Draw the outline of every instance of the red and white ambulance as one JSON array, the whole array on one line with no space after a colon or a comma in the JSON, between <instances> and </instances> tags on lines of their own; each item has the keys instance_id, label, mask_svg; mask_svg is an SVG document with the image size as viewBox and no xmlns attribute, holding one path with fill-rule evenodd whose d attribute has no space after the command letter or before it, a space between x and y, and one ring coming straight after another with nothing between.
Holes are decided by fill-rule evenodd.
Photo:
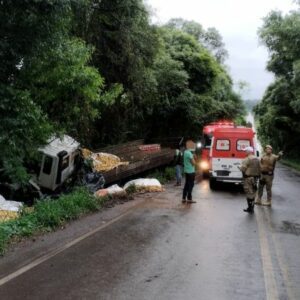
<instances>
[{"instance_id":1,"label":"red and white ambulance","mask_svg":"<svg viewBox=\"0 0 300 300\"><path fill-rule=\"evenodd\" d=\"M218 120L220 121L213 122L206 125L203 128L201 140L202 150L201 148L201 153L200 168L203 174L208 174L209 170L210 160L209 156L211 145L212 138L214 133L214 130L218 128L233 128L234 126L234 122L229 120Z\"/></svg>"},{"instance_id":2,"label":"red and white ambulance","mask_svg":"<svg viewBox=\"0 0 300 300\"><path fill-rule=\"evenodd\" d=\"M239 169L242 161L246 156L244 149L248 146L252 146L254 149L257 156L258 156L255 140L255 133L252 128L237 126L238 127L226 128L215 128L213 136L210 151L210 168L209 172L210 188L215 188L218 182L228 182L238 184L242 183L242 174Z\"/></svg>"}]
</instances>

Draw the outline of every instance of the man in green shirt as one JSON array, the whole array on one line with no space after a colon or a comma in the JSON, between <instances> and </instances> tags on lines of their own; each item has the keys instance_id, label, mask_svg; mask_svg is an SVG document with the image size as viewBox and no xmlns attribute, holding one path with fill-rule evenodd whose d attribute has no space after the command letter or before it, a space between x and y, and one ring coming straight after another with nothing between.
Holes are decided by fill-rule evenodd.
<instances>
[{"instance_id":1,"label":"man in green shirt","mask_svg":"<svg viewBox=\"0 0 300 300\"><path fill-rule=\"evenodd\" d=\"M183 158L184 166L185 179L185 183L183 191L182 203L194 203L196 202L192 200L192 191L194 186L195 174L195 164L196 164L195 160L194 155L192 151L195 147L195 145L193 141L189 140L186 142L186 149L184 152Z\"/></svg>"}]
</instances>

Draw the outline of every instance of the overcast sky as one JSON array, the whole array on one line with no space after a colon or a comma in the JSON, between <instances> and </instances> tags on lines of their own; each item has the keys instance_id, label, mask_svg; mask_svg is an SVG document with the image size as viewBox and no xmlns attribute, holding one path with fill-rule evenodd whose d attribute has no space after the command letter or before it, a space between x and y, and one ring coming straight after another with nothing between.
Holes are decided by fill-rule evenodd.
<instances>
[{"instance_id":1,"label":"overcast sky","mask_svg":"<svg viewBox=\"0 0 300 300\"><path fill-rule=\"evenodd\" d=\"M248 82L250 86L249 90L244 94L244 98L249 99L261 99L266 88L273 79L272 75L265 70L268 54L267 49L259 44L257 33L258 28L263 24L262 18L266 16L271 10L279 10L285 13L297 9L297 5L291 0L192 0L144 0L151 6L154 13L153 20L156 23L162 24L166 22L170 19L180 17L187 20L193 20L199 23L206 29L209 27L215 27L221 34L225 43L225 47L229 53L229 57L226 62L229 67L229 71L235 83L242 80Z\"/></svg>"}]
</instances>

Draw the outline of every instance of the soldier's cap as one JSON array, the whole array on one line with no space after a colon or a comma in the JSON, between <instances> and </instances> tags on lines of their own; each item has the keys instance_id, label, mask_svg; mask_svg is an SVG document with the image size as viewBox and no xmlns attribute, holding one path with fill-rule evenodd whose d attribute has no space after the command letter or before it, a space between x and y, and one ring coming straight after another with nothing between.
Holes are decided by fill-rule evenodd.
<instances>
[{"instance_id":1,"label":"soldier's cap","mask_svg":"<svg viewBox=\"0 0 300 300\"><path fill-rule=\"evenodd\" d=\"M268 148L272 150L273 150L272 146L271 145L267 145L266 144L265 149Z\"/></svg>"},{"instance_id":2,"label":"soldier's cap","mask_svg":"<svg viewBox=\"0 0 300 300\"><path fill-rule=\"evenodd\" d=\"M254 148L250 146L246 146L248 147L245 147L244 151L247 152L253 153L254 152Z\"/></svg>"}]
</instances>

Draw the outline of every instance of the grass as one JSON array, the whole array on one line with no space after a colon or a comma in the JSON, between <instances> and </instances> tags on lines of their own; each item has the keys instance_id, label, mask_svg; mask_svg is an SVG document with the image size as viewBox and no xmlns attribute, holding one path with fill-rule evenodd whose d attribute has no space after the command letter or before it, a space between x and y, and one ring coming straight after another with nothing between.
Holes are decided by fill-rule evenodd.
<instances>
[{"instance_id":1,"label":"grass","mask_svg":"<svg viewBox=\"0 0 300 300\"><path fill-rule=\"evenodd\" d=\"M286 165L298 171L300 171L300 159L284 158L286 159L282 159L281 162L282 163L285 165Z\"/></svg>"},{"instance_id":2,"label":"grass","mask_svg":"<svg viewBox=\"0 0 300 300\"><path fill-rule=\"evenodd\" d=\"M99 210L103 205L107 199L105 197L97 198L92 195L84 188L78 188L68 195L63 195L56 200L48 199L40 201L34 206L34 210L23 209L21 216L17 219L0 223L0 254L2 255L5 251L5 250L12 240L19 239L30 236L39 232L45 232L54 230L68 221L76 219L82 215L91 212Z\"/></svg>"},{"instance_id":3,"label":"grass","mask_svg":"<svg viewBox=\"0 0 300 300\"><path fill-rule=\"evenodd\" d=\"M35 204L34 209L29 209L25 207L21 213L20 218L0 223L0 255L3 255L8 246L12 241L19 240L25 237L29 237L37 233L54 231L56 228L60 227L68 221L77 219L81 216L89 212L97 211L102 208L108 197L97 198L90 194L86 189L81 187L76 189L71 193L66 195L62 195L56 200L48 198L44 200L40 200ZM157 170L147 176L149 177L159 179L162 185L175 178L175 167L168 167L163 170ZM129 196L134 194L137 190L135 185L129 187L126 191Z\"/></svg>"},{"instance_id":4,"label":"grass","mask_svg":"<svg viewBox=\"0 0 300 300\"><path fill-rule=\"evenodd\" d=\"M126 190L127 195L131 196L132 195L137 192L137 188L135 184L131 184Z\"/></svg>"},{"instance_id":5,"label":"grass","mask_svg":"<svg viewBox=\"0 0 300 300\"><path fill-rule=\"evenodd\" d=\"M162 184L164 184L174 179L175 179L175 167L167 167L167 168L160 170L158 169L151 173L146 177L150 178L155 178Z\"/></svg>"}]
</instances>

